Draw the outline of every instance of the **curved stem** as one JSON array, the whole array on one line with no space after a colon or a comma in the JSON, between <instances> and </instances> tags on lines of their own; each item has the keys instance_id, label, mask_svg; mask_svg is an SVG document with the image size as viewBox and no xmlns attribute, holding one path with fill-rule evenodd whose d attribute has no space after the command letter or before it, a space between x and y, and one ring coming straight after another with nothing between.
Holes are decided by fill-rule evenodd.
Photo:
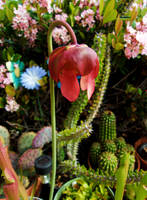
<instances>
[{"instance_id":1,"label":"curved stem","mask_svg":"<svg viewBox=\"0 0 147 200\"><path fill-rule=\"evenodd\" d=\"M49 200L52 200L53 198L54 189L55 185L56 171L56 122L55 105L55 99L54 84L54 80L53 80L50 75L50 92L51 110L51 116L52 134L52 169L51 184ZM75 35L72 29L69 24L68 24L64 21L56 20L58 21L54 21L49 27L47 36L48 48L48 55L49 57L53 50L52 43L52 33L53 29L57 26L64 26L68 31L72 39L72 43L75 44L77 43L77 40Z\"/></svg>"}]
</instances>

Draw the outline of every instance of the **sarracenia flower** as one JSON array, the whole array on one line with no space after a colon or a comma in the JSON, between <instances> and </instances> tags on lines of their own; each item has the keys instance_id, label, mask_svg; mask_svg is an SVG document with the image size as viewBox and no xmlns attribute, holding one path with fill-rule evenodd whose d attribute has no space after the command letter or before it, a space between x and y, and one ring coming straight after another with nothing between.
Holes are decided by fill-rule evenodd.
<instances>
[{"instance_id":1,"label":"sarracenia flower","mask_svg":"<svg viewBox=\"0 0 147 200\"><path fill-rule=\"evenodd\" d=\"M80 44L76 44L74 45L70 45L65 47L60 47L54 50L50 56L49 61L49 69L52 79L56 81L56 82L60 81L61 83L61 91L62 95L70 101L72 102L76 100L78 98L80 91L80 86L83 91L87 89L88 100L91 97L94 91L95 87L95 78L97 77L99 70L99 63L97 55L95 51L87 46L83 44L79 45ZM77 76L81 75L80 85L79 87L79 83L77 77Z\"/></svg>"},{"instance_id":2,"label":"sarracenia flower","mask_svg":"<svg viewBox=\"0 0 147 200\"><path fill-rule=\"evenodd\" d=\"M28 199L27 194L25 190L16 173L14 170L9 157L8 151L8 147L4 145L0 138L0 169L2 170L2 174L4 177L5 183L3 187L4 192L6 197L6 200L19 200L19 193L22 198L23 199L27 200Z\"/></svg>"}]
</instances>

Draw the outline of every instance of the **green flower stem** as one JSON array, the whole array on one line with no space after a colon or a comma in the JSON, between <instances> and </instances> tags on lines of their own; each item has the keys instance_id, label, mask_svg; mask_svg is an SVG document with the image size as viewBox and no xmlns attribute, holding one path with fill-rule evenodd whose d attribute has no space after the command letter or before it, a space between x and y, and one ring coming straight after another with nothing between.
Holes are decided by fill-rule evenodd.
<instances>
[{"instance_id":1,"label":"green flower stem","mask_svg":"<svg viewBox=\"0 0 147 200\"><path fill-rule=\"evenodd\" d=\"M53 80L50 75L50 92L51 110L51 116L52 134L52 169L51 184L49 200L52 200L53 198L54 189L55 185L56 173L56 122L55 105L55 99L54 84L54 80ZM56 20L49 26L47 38L48 46L48 55L49 57L53 50L52 43L52 33L53 29L57 26L64 26L68 31L72 39L73 44L76 44L77 42L76 36L75 35L71 27L64 21Z\"/></svg>"},{"instance_id":2,"label":"green flower stem","mask_svg":"<svg viewBox=\"0 0 147 200\"><path fill-rule=\"evenodd\" d=\"M39 91L37 91L37 98L39 110L41 119L42 122L44 115L40 102L39 95Z\"/></svg>"}]
</instances>

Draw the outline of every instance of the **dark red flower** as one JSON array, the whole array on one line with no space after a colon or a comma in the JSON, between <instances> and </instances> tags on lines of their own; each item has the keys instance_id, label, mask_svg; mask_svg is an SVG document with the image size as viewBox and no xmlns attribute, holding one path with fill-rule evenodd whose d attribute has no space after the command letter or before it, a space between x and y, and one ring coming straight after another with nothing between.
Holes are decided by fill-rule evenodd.
<instances>
[{"instance_id":1,"label":"dark red flower","mask_svg":"<svg viewBox=\"0 0 147 200\"><path fill-rule=\"evenodd\" d=\"M62 95L70 101L75 101L78 97L80 92L80 88L81 87L82 90L87 90L88 100L91 97L94 91L95 87L95 78L97 77L99 70L99 63L97 55L95 51L87 46L88 45L81 45L75 44L77 45L72 45L64 47L60 47L54 50L50 56L49 61L49 69L51 76L56 82L60 81L61 83L61 91ZM77 77L79 75L81 75L80 85L79 87L79 83Z\"/></svg>"}]
</instances>

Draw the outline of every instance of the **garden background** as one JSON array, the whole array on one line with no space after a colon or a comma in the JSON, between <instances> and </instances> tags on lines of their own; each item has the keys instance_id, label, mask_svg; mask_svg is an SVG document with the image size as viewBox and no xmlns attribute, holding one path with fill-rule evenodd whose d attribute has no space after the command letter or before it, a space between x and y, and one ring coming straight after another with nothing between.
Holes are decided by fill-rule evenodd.
<instances>
[{"instance_id":1,"label":"garden background","mask_svg":"<svg viewBox=\"0 0 147 200\"><path fill-rule=\"evenodd\" d=\"M87 158L91 143L93 142L99 133L100 120L103 112L108 110L114 113L116 118L116 125L117 137L123 137L127 143L134 145L136 141L142 137L146 137L147 127L147 6L146 1L140 0L133 1L131 0L120 1L110 0L102 0L98 1L90 0L60 0L56 1L46 0L0 0L0 106L0 125L3 133L3 127L7 128L9 132L9 150L14 152L18 151L18 138L26 132L32 132L29 137L33 138L39 131L51 126L50 91L49 84L50 73L48 67L49 62L47 36L49 25L56 20L66 21L73 29L77 38L78 44L85 44L95 50L98 56L99 62L99 73L96 79L95 92L89 101L86 94L81 90L79 98L74 102L68 101L61 93L61 84L59 80L55 83L55 89L56 129L58 137L57 141L61 139L61 143L58 148L67 145L67 149L72 147L66 141L62 142L63 138L67 136L72 138L74 143L79 144L74 148L78 148L77 158L71 156L69 150L62 161L67 158L74 159L87 167ZM71 37L65 27L61 26L57 26L53 31L53 49L71 44ZM48 136L47 141L43 141L43 152L50 151L51 155L51 136ZM82 127L87 119L87 123L84 128L87 132L82 135L79 131L83 131ZM96 109L96 112L91 115L92 110ZM78 80L82 78L79 75ZM98 93L97 100L95 98ZM97 104L96 108L93 104Z\"/></svg>"}]
</instances>

